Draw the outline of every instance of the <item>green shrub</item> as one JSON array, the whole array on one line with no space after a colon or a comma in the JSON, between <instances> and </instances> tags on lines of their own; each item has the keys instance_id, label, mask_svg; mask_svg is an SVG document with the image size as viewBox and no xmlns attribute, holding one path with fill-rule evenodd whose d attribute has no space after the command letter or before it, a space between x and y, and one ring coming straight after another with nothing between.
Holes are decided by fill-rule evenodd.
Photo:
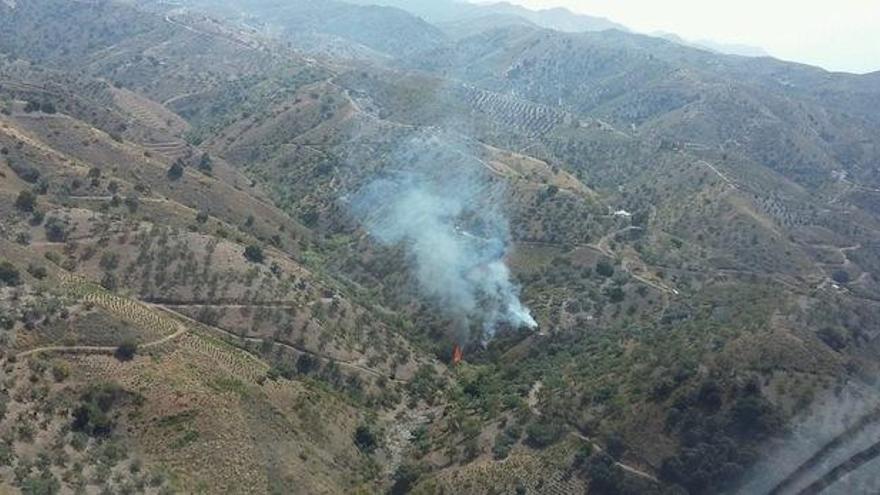
<instances>
[{"instance_id":1,"label":"green shrub","mask_svg":"<svg viewBox=\"0 0 880 495\"><path fill-rule=\"evenodd\" d=\"M61 243L66 241L69 234L67 228L67 223L58 217L52 217L47 219L44 226L47 240L54 243Z\"/></svg>"},{"instance_id":2,"label":"green shrub","mask_svg":"<svg viewBox=\"0 0 880 495\"><path fill-rule=\"evenodd\" d=\"M204 153L201 157L198 166L199 170L205 173L211 173L213 166L213 161L208 153Z\"/></svg>"},{"instance_id":3,"label":"green shrub","mask_svg":"<svg viewBox=\"0 0 880 495\"><path fill-rule=\"evenodd\" d=\"M616 304L624 301L626 294L624 290L620 287L613 287L607 291L607 293L610 302Z\"/></svg>"},{"instance_id":4,"label":"green shrub","mask_svg":"<svg viewBox=\"0 0 880 495\"><path fill-rule=\"evenodd\" d=\"M827 345L836 351L839 351L845 348L847 344L847 337L843 332L836 328L828 327L824 327L817 332L817 336Z\"/></svg>"},{"instance_id":5,"label":"green shrub","mask_svg":"<svg viewBox=\"0 0 880 495\"><path fill-rule=\"evenodd\" d=\"M608 278L614 275L615 269L611 264L606 261L601 261L596 265L595 272L599 275L603 277Z\"/></svg>"},{"instance_id":6,"label":"green shrub","mask_svg":"<svg viewBox=\"0 0 880 495\"><path fill-rule=\"evenodd\" d=\"M181 179L184 174L184 167L182 163L178 160L173 163L167 172L167 176L169 180L175 181Z\"/></svg>"},{"instance_id":7,"label":"green shrub","mask_svg":"<svg viewBox=\"0 0 880 495\"><path fill-rule=\"evenodd\" d=\"M137 353L138 347L137 343L130 341L126 341L119 345L116 350L114 354L117 359L121 361L129 361L134 358L135 354Z\"/></svg>"},{"instance_id":8,"label":"green shrub","mask_svg":"<svg viewBox=\"0 0 880 495\"><path fill-rule=\"evenodd\" d=\"M608 454L601 453L591 457L587 464L586 470L590 480L590 493L609 494L615 494L622 493L624 484L624 474L622 468L621 469Z\"/></svg>"},{"instance_id":9,"label":"green shrub","mask_svg":"<svg viewBox=\"0 0 880 495\"><path fill-rule=\"evenodd\" d=\"M411 463L404 463L396 470L393 476L393 484L390 490L391 495L403 495L409 493L415 485L418 480L423 474L424 470L421 466Z\"/></svg>"},{"instance_id":10,"label":"green shrub","mask_svg":"<svg viewBox=\"0 0 880 495\"><path fill-rule=\"evenodd\" d=\"M91 436L100 437L108 436L114 428L114 422L111 413L113 407L123 400L126 394L122 388L114 384L100 384L91 387L83 393L80 399L80 405L74 410L72 427L74 431L86 433Z\"/></svg>"},{"instance_id":11,"label":"green shrub","mask_svg":"<svg viewBox=\"0 0 880 495\"><path fill-rule=\"evenodd\" d=\"M512 426L505 429L496 436L492 451L495 459L500 460L506 458L512 448L520 438L521 432L519 428L515 426Z\"/></svg>"},{"instance_id":12,"label":"green shrub","mask_svg":"<svg viewBox=\"0 0 880 495\"><path fill-rule=\"evenodd\" d=\"M361 425L356 430L354 434L354 442L358 449L365 453L372 453L378 446L378 441L376 436L372 429L365 425Z\"/></svg>"},{"instance_id":13,"label":"green shrub","mask_svg":"<svg viewBox=\"0 0 880 495\"><path fill-rule=\"evenodd\" d=\"M835 270L832 275L833 280L837 283L843 285L847 284L851 281L851 277L849 273L845 270L839 269L841 270Z\"/></svg>"},{"instance_id":14,"label":"green shrub","mask_svg":"<svg viewBox=\"0 0 880 495\"><path fill-rule=\"evenodd\" d=\"M619 459L626 451L626 447L622 437L617 433L611 433L605 440L606 448L607 452L611 457Z\"/></svg>"},{"instance_id":15,"label":"green shrub","mask_svg":"<svg viewBox=\"0 0 880 495\"><path fill-rule=\"evenodd\" d=\"M45 279L48 275L48 272L45 266L40 265L30 264L27 270L30 275L39 280Z\"/></svg>"},{"instance_id":16,"label":"green shrub","mask_svg":"<svg viewBox=\"0 0 880 495\"><path fill-rule=\"evenodd\" d=\"M26 480L21 487L21 493L24 495L54 495L60 492L61 486L60 482L50 471L46 470L41 472L38 476L32 477Z\"/></svg>"},{"instance_id":17,"label":"green shrub","mask_svg":"<svg viewBox=\"0 0 880 495\"><path fill-rule=\"evenodd\" d=\"M68 364L63 361L57 360L52 363L51 370L52 375L56 382L62 382L69 377L70 373L70 368Z\"/></svg>"},{"instance_id":18,"label":"green shrub","mask_svg":"<svg viewBox=\"0 0 880 495\"><path fill-rule=\"evenodd\" d=\"M103 254L99 262L99 266L106 271L112 271L116 269L119 265L119 255L116 253L108 251Z\"/></svg>"},{"instance_id":19,"label":"green shrub","mask_svg":"<svg viewBox=\"0 0 880 495\"><path fill-rule=\"evenodd\" d=\"M543 417L528 425L526 429L526 443L533 448L545 448L555 443L561 439L565 432L564 426L560 422L547 418Z\"/></svg>"},{"instance_id":20,"label":"green shrub","mask_svg":"<svg viewBox=\"0 0 880 495\"><path fill-rule=\"evenodd\" d=\"M250 245L245 248L244 257L249 261L253 263L264 263L265 257L263 251L261 247L256 245Z\"/></svg>"},{"instance_id":21,"label":"green shrub","mask_svg":"<svg viewBox=\"0 0 880 495\"><path fill-rule=\"evenodd\" d=\"M19 194L15 202L15 207L19 210L23 212L32 212L35 210L37 202L37 197L34 193L29 190L22 190Z\"/></svg>"},{"instance_id":22,"label":"green shrub","mask_svg":"<svg viewBox=\"0 0 880 495\"><path fill-rule=\"evenodd\" d=\"M37 183L39 181L41 174L37 169L27 164L16 161L8 161L7 164L20 179L28 183L33 184Z\"/></svg>"},{"instance_id":23,"label":"green shrub","mask_svg":"<svg viewBox=\"0 0 880 495\"><path fill-rule=\"evenodd\" d=\"M44 113L50 114L54 114L56 113L56 109L53 103L47 101L40 103L40 110Z\"/></svg>"},{"instance_id":24,"label":"green shrub","mask_svg":"<svg viewBox=\"0 0 880 495\"><path fill-rule=\"evenodd\" d=\"M13 287L21 284L21 276L18 269L8 261L0 262L0 282L4 285Z\"/></svg>"}]
</instances>

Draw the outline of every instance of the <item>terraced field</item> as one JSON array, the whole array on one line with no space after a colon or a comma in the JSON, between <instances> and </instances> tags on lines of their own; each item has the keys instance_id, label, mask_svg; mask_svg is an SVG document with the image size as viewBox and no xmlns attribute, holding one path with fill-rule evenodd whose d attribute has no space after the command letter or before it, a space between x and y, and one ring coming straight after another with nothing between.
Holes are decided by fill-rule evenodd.
<instances>
[{"instance_id":1,"label":"terraced field","mask_svg":"<svg viewBox=\"0 0 880 495\"><path fill-rule=\"evenodd\" d=\"M458 91L462 94L458 95L473 108L510 127L534 136L546 134L559 125L575 121L575 117L557 109L537 104L511 96L484 90L472 86L464 85Z\"/></svg>"},{"instance_id":2,"label":"terraced field","mask_svg":"<svg viewBox=\"0 0 880 495\"><path fill-rule=\"evenodd\" d=\"M190 126L182 118L158 104L129 91L113 88L113 100L116 105L128 111L139 122L150 128L175 135L179 135L187 131Z\"/></svg>"},{"instance_id":3,"label":"terraced field","mask_svg":"<svg viewBox=\"0 0 880 495\"><path fill-rule=\"evenodd\" d=\"M72 295L79 296L84 303L97 305L144 329L154 336L163 337L176 334L181 328L181 324L153 308L145 304L135 300L113 294L75 275L65 275L64 286Z\"/></svg>"},{"instance_id":4,"label":"terraced field","mask_svg":"<svg viewBox=\"0 0 880 495\"><path fill-rule=\"evenodd\" d=\"M158 154L173 159L181 158L185 156L187 150L187 146L185 142L181 140L170 140L166 141L152 142L143 143L142 146L147 150L152 153Z\"/></svg>"},{"instance_id":5,"label":"terraced field","mask_svg":"<svg viewBox=\"0 0 880 495\"><path fill-rule=\"evenodd\" d=\"M582 480L556 465L559 460L551 461L542 456L526 453L516 453L501 461L478 461L448 474L442 474L433 479L431 484L417 487L413 492L426 495L433 493L449 494L464 493L523 493L539 493L551 495L566 495L585 492L585 485ZM549 456L566 458L565 448L557 448Z\"/></svg>"}]
</instances>

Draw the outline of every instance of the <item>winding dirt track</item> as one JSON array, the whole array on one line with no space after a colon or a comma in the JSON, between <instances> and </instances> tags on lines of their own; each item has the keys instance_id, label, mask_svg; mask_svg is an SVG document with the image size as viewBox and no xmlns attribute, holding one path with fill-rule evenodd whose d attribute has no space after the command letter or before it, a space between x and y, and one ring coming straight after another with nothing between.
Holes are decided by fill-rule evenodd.
<instances>
[{"instance_id":1,"label":"winding dirt track","mask_svg":"<svg viewBox=\"0 0 880 495\"><path fill-rule=\"evenodd\" d=\"M174 332L154 341L140 345L138 349L145 350L161 346L182 336L191 329L180 320L223 334L241 342L258 343L263 343L265 339L242 337L218 327L210 326L198 321L167 306L136 301L139 304L155 311L163 312L172 317L176 328ZM325 355L319 354L304 348L282 342L272 341L272 344L287 348L302 354L308 354L316 358L335 363L336 365L379 378L383 377L394 383L407 383L406 381L390 376L380 371L367 367L355 362L342 360ZM16 358L23 358L46 353L111 354L117 352L118 346L43 346L16 354ZM83 279L73 274L63 278L62 283L76 285L82 283Z\"/></svg>"},{"instance_id":2,"label":"winding dirt track","mask_svg":"<svg viewBox=\"0 0 880 495\"><path fill-rule=\"evenodd\" d=\"M626 472L655 483L659 483L659 479L651 474L629 465L615 460L614 464ZM603 451L602 447L589 438L577 432L571 432L571 435L591 445L594 451L602 453Z\"/></svg>"},{"instance_id":3,"label":"winding dirt track","mask_svg":"<svg viewBox=\"0 0 880 495\"><path fill-rule=\"evenodd\" d=\"M118 346L46 346L33 349L16 354L16 358L24 358L39 354L50 353L70 353L93 354L112 354L116 352ZM155 348L172 341L184 335L189 330L185 325L178 325L178 329L173 333L155 341L137 346L140 350Z\"/></svg>"},{"instance_id":4,"label":"winding dirt track","mask_svg":"<svg viewBox=\"0 0 880 495\"><path fill-rule=\"evenodd\" d=\"M395 378L377 370L349 361L341 360L325 355L316 353L307 349L286 343L269 340L272 344L292 350L301 354L307 354L319 359L332 362L341 367L351 369L355 371L373 376L378 378L383 377L394 383L407 383L406 381ZM160 308L182 319L240 341L261 344L266 340L259 338L242 337L221 328L205 324L181 313L175 311L169 307L156 305Z\"/></svg>"},{"instance_id":5,"label":"winding dirt track","mask_svg":"<svg viewBox=\"0 0 880 495\"><path fill-rule=\"evenodd\" d=\"M528 400L528 405L533 414L537 416L542 416L539 406L538 394L543 387L543 382L539 380L533 386L529 393ZM653 475L630 465L615 460L614 464L626 472L636 476L650 481L655 483L659 483L659 479ZM593 440L577 431L569 431L570 435L590 445L595 452L603 452L603 448Z\"/></svg>"}]
</instances>

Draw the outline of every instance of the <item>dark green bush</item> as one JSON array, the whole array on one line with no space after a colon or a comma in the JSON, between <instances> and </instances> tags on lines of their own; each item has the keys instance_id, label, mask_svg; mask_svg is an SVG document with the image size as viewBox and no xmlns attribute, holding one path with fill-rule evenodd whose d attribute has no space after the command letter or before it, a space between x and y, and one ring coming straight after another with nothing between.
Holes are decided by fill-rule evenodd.
<instances>
[{"instance_id":1,"label":"dark green bush","mask_svg":"<svg viewBox=\"0 0 880 495\"><path fill-rule=\"evenodd\" d=\"M100 384L91 387L82 394L79 406L74 410L72 427L74 431L82 432L94 437L103 437L111 434L115 425L111 413L112 409L125 398L126 392L116 384Z\"/></svg>"},{"instance_id":2,"label":"dark green bush","mask_svg":"<svg viewBox=\"0 0 880 495\"><path fill-rule=\"evenodd\" d=\"M17 286L21 284L21 276L18 269L8 261L0 262L0 283L1 283L7 286Z\"/></svg>"},{"instance_id":3,"label":"dark green bush","mask_svg":"<svg viewBox=\"0 0 880 495\"><path fill-rule=\"evenodd\" d=\"M173 163L167 172L167 176L170 180L175 181L181 179L184 174L184 167L182 163L178 160Z\"/></svg>"},{"instance_id":4,"label":"dark green bush","mask_svg":"<svg viewBox=\"0 0 880 495\"><path fill-rule=\"evenodd\" d=\"M390 490L390 495L403 495L409 493L425 470L420 465L409 463L404 463L395 471L393 478L394 482Z\"/></svg>"},{"instance_id":5,"label":"dark green bush","mask_svg":"<svg viewBox=\"0 0 880 495\"><path fill-rule=\"evenodd\" d=\"M244 257L249 261L253 263L264 263L265 257L263 251L261 247L256 245L250 245L245 248Z\"/></svg>"},{"instance_id":6,"label":"dark green bush","mask_svg":"<svg viewBox=\"0 0 880 495\"><path fill-rule=\"evenodd\" d=\"M50 242L59 243L65 242L68 236L67 223L56 217L52 217L47 219L44 225L47 240Z\"/></svg>"},{"instance_id":7,"label":"dark green bush","mask_svg":"<svg viewBox=\"0 0 880 495\"><path fill-rule=\"evenodd\" d=\"M817 332L817 336L827 345L836 351L839 351L845 348L848 340L846 335L840 329L829 327L824 327Z\"/></svg>"},{"instance_id":8,"label":"dark green bush","mask_svg":"<svg viewBox=\"0 0 880 495\"><path fill-rule=\"evenodd\" d=\"M543 417L530 424L526 429L526 443L533 448L545 448L555 443L561 439L565 432L564 426L560 422L547 418Z\"/></svg>"},{"instance_id":9,"label":"dark green bush","mask_svg":"<svg viewBox=\"0 0 880 495\"><path fill-rule=\"evenodd\" d=\"M128 361L132 360L137 352L138 348L137 342L130 341L126 341L119 345L116 350L114 354L117 359L121 361Z\"/></svg>"},{"instance_id":10,"label":"dark green bush","mask_svg":"<svg viewBox=\"0 0 880 495\"><path fill-rule=\"evenodd\" d=\"M378 441L376 436L372 429L365 425L361 425L356 430L354 434L354 442L358 449L365 453L372 453L378 446Z\"/></svg>"},{"instance_id":11,"label":"dark green bush","mask_svg":"<svg viewBox=\"0 0 880 495\"><path fill-rule=\"evenodd\" d=\"M601 261L596 265L595 272L601 276L607 278L612 277L615 271L614 268L611 264L606 261Z\"/></svg>"},{"instance_id":12,"label":"dark green bush","mask_svg":"<svg viewBox=\"0 0 880 495\"><path fill-rule=\"evenodd\" d=\"M851 277L849 273L845 270L839 269L841 270L835 270L832 275L832 279L837 283L843 285L847 284L851 281Z\"/></svg>"},{"instance_id":13,"label":"dark green bush","mask_svg":"<svg viewBox=\"0 0 880 495\"><path fill-rule=\"evenodd\" d=\"M15 207L19 210L25 212L33 212L36 207L37 202L37 198L35 194L28 190L22 190L17 197L15 203Z\"/></svg>"}]
</instances>

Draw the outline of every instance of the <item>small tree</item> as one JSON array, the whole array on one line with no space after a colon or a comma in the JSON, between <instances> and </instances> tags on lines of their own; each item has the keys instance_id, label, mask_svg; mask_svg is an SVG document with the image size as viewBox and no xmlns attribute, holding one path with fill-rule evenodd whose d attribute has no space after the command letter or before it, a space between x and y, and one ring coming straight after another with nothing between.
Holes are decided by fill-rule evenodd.
<instances>
[{"instance_id":1,"label":"small tree","mask_svg":"<svg viewBox=\"0 0 880 495\"><path fill-rule=\"evenodd\" d=\"M129 213L134 214L138 209L140 201L137 195L133 195L126 196L126 197L123 201L125 205L129 212Z\"/></svg>"},{"instance_id":2,"label":"small tree","mask_svg":"<svg viewBox=\"0 0 880 495\"><path fill-rule=\"evenodd\" d=\"M100 184L100 180L102 173L101 169L97 167L92 167L89 171L87 176L90 180L91 187L98 187Z\"/></svg>"},{"instance_id":3,"label":"small tree","mask_svg":"<svg viewBox=\"0 0 880 495\"><path fill-rule=\"evenodd\" d=\"M36 195L32 192L28 190L22 190L19 194L15 202L15 207L19 210L25 212L33 212L35 208L37 203L37 199Z\"/></svg>"},{"instance_id":4,"label":"small tree","mask_svg":"<svg viewBox=\"0 0 880 495\"><path fill-rule=\"evenodd\" d=\"M847 345L848 340L846 335L838 329L830 327L824 327L817 332L817 336L828 346L837 351L844 349Z\"/></svg>"},{"instance_id":5,"label":"small tree","mask_svg":"<svg viewBox=\"0 0 880 495\"><path fill-rule=\"evenodd\" d=\"M213 166L213 161L208 153L204 153L201 157L198 166L199 170L205 173L209 173L212 172Z\"/></svg>"},{"instance_id":6,"label":"small tree","mask_svg":"<svg viewBox=\"0 0 880 495\"><path fill-rule=\"evenodd\" d=\"M608 295L610 302L616 304L624 301L626 294L622 287L613 287L608 291Z\"/></svg>"},{"instance_id":7,"label":"small tree","mask_svg":"<svg viewBox=\"0 0 880 495\"><path fill-rule=\"evenodd\" d=\"M593 456L587 464L587 473L590 479L590 488L591 492L611 494L621 493L624 481L624 475L622 470L609 455L602 453Z\"/></svg>"},{"instance_id":8,"label":"small tree","mask_svg":"<svg viewBox=\"0 0 880 495\"><path fill-rule=\"evenodd\" d=\"M246 247L244 253L244 257L249 261L253 263L264 263L265 257L263 251L261 247L256 245L250 245Z\"/></svg>"},{"instance_id":9,"label":"small tree","mask_svg":"<svg viewBox=\"0 0 880 495\"><path fill-rule=\"evenodd\" d=\"M20 179L31 184L37 184L40 180L41 174L39 170L29 164L17 161L13 162L7 160L7 164Z\"/></svg>"},{"instance_id":10,"label":"small tree","mask_svg":"<svg viewBox=\"0 0 880 495\"><path fill-rule=\"evenodd\" d=\"M184 172L184 166L179 159L172 164L167 173L168 178L173 181L179 180L183 176Z\"/></svg>"},{"instance_id":11,"label":"small tree","mask_svg":"<svg viewBox=\"0 0 880 495\"><path fill-rule=\"evenodd\" d=\"M45 266L40 265L30 264L27 269L28 273L35 278L40 280L44 279L48 276L48 272Z\"/></svg>"},{"instance_id":12,"label":"small tree","mask_svg":"<svg viewBox=\"0 0 880 495\"><path fill-rule=\"evenodd\" d=\"M52 217L45 222L44 227L47 239L50 242L58 243L65 242L68 236L67 225L64 221L56 217Z\"/></svg>"},{"instance_id":13,"label":"small tree","mask_svg":"<svg viewBox=\"0 0 880 495\"><path fill-rule=\"evenodd\" d=\"M296 368L297 372L303 375L307 375L320 368L321 363L314 357L308 354L302 354L298 359L296 363Z\"/></svg>"},{"instance_id":14,"label":"small tree","mask_svg":"<svg viewBox=\"0 0 880 495\"><path fill-rule=\"evenodd\" d=\"M368 427L363 425L357 428L354 435L354 442L358 449L365 453L371 453L377 448L378 444L376 436L372 430Z\"/></svg>"},{"instance_id":15,"label":"small tree","mask_svg":"<svg viewBox=\"0 0 880 495\"><path fill-rule=\"evenodd\" d=\"M18 269L8 261L0 262L0 283L7 286L17 286L21 284L21 277Z\"/></svg>"},{"instance_id":16,"label":"small tree","mask_svg":"<svg viewBox=\"0 0 880 495\"><path fill-rule=\"evenodd\" d=\"M843 285L850 283L851 278L849 274L846 270L840 270L835 270L832 275L833 280L837 283Z\"/></svg>"},{"instance_id":17,"label":"small tree","mask_svg":"<svg viewBox=\"0 0 880 495\"><path fill-rule=\"evenodd\" d=\"M614 268L611 264L606 261L600 261L596 266L595 270L597 274L603 277L608 278L614 275Z\"/></svg>"},{"instance_id":18,"label":"small tree","mask_svg":"<svg viewBox=\"0 0 880 495\"><path fill-rule=\"evenodd\" d=\"M81 397L79 406L73 411L73 421L71 427L73 431L82 432L94 437L105 437L112 433L114 426L114 421L111 413L113 408L127 396L122 388L114 384L100 384L91 386Z\"/></svg>"},{"instance_id":19,"label":"small tree","mask_svg":"<svg viewBox=\"0 0 880 495\"><path fill-rule=\"evenodd\" d=\"M134 341L126 341L118 346L114 354L117 359L121 361L128 361L132 360L137 352L138 346Z\"/></svg>"},{"instance_id":20,"label":"small tree","mask_svg":"<svg viewBox=\"0 0 880 495\"><path fill-rule=\"evenodd\" d=\"M390 490L391 495L403 495L409 493L425 470L420 465L409 463L404 463L396 470L393 476L394 483Z\"/></svg>"},{"instance_id":21,"label":"small tree","mask_svg":"<svg viewBox=\"0 0 880 495\"><path fill-rule=\"evenodd\" d=\"M606 447L608 454L614 458L620 458L624 454L626 450L626 446L623 439L620 434L613 432L606 439Z\"/></svg>"},{"instance_id":22,"label":"small tree","mask_svg":"<svg viewBox=\"0 0 880 495\"><path fill-rule=\"evenodd\" d=\"M536 421L528 425L526 429L527 438L525 443L535 448L545 448L555 443L562 438L565 431L563 426L557 421L545 417L541 417Z\"/></svg>"}]
</instances>

